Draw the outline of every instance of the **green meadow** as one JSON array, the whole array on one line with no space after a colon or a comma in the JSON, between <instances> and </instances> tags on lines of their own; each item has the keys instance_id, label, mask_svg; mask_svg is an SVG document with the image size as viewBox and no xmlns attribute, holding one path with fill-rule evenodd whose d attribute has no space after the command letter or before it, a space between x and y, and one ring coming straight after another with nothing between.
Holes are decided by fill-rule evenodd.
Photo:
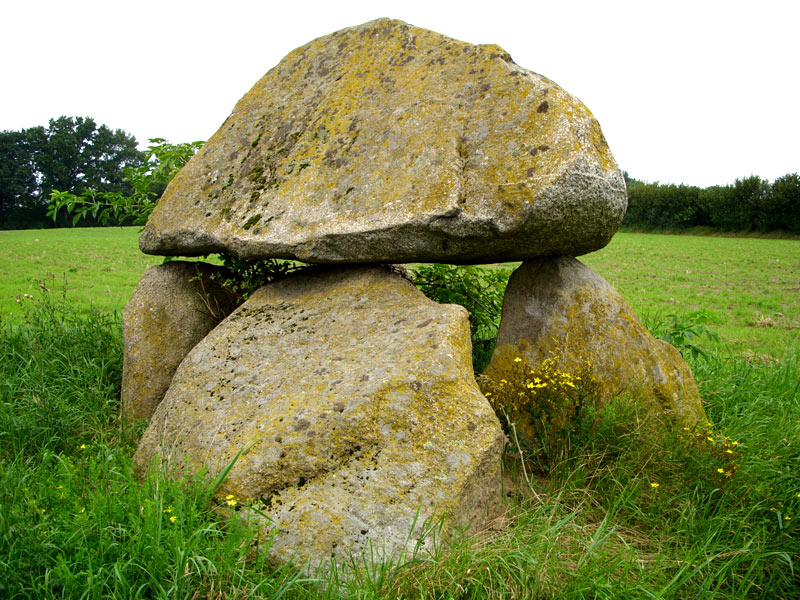
<instances>
[{"instance_id":1,"label":"green meadow","mask_svg":"<svg viewBox=\"0 0 800 600\"><path fill-rule=\"evenodd\" d=\"M0 316L7 317L21 312L21 304L26 300L25 295L36 296L44 286L57 296L87 308L93 306L103 312L121 311L147 266L162 263L161 258L145 255L138 250L139 227L103 228L85 228L0 231Z\"/></svg>"},{"instance_id":2,"label":"green meadow","mask_svg":"<svg viewBox=\"0 0 800 600\"><path fill-rule=\"evenodd\" d=\"M633 233L618 233L607 247L580 259L611 282L645 321L656 321L670 314L684 314L702 310L708 311L713 329L720 334L722 347L763 360L782 357L800 342L800 240L686 236ZM162 263L161 257L144 255L137 249L139 227L122 228L82 228L0 232L0 317L19 314L26 294L35 297L43 285L55 295L87 308L91 306L106 312L121 311L147 266Z\"/></svg>"},{"instance_id":3,"label":"green meadow","mask_svg":"<svg viewBox=\"0 0 800 600\"><path fill-rule=\"evenodd\" d=\"M162 260L138 253L136 227L0 232L0 598L179 598L183 599L308 598L352 599L615 598L800 598L800 241L619 233L605 249L580 259L613 283L652 330L669 329L672 314L693 323L701 310L720 340L694 339L706 355L686 355L698 381L709 421L688 429L640 411L624 399L599 412L582 411L563 454L544 471L518 460L519 449L510 443L505 461L505 512L481 531L440 539L432 552L410 553L390 563L367 566L357 557L333 573L309 574L292 565L277 567L255 549L256 536L246 523L220 519L213 481L173 481L156 472L139 482L130 463L143 423L125 423L119 410L122 346L120 312L145 268Z\"/></svg>"}]
</instances>

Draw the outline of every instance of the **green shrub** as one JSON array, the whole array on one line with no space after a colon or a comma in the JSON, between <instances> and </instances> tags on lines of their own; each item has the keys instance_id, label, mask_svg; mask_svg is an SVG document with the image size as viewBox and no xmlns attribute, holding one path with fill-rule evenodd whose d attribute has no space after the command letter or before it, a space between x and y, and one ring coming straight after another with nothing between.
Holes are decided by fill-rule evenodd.
<instances>
[{"instance_id":1,"label":"green shrub","mask_svg":"<svg viewBox=\"0 0 800 600\"><path fill-rule=\"evenodd\" d=\"M710 312L703 310L688 313L684 315L670 314L663 317L646 317L646 326L653 336L674 346L686 357L710 359L709 354L697 344L702 337L713 342L719 342L720 338L717 333L707 327L707 323L713 322L713 316Z\"/></svg>"},{"instance_id":2,"label":"green shrub","mask_svg":"<svg viewBox=\"0 0 800 600\"><path fill-rule=\"evenodd\" d=\"M425 264L415 267L413 281L424 294L436 302L462 305L469 313L473 352L473 366L476 373L481 373L488 363L491 357L498 331L503 298L511 270L502 268L491 268L475 266L461 266L438 264Z\"/></svg>"}]
</instances>

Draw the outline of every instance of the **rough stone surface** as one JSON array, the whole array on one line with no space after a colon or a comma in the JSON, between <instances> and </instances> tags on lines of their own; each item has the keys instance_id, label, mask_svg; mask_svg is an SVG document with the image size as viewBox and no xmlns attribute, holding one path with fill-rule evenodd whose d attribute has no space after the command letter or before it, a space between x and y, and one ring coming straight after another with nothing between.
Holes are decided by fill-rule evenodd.
<instances>
[{"instance_id":1,"label":"rough stone surface","mask_svg":"<svg viewBox=\"0 0 800 600\"><path fill-rule=\"evenodd\" d=\"M612 286L599 275L574 258L559 257L525 262L511 275L504 299L501 322L495 352L485 372L487 377L517 356L524 357L532 364L538 364L546 358L557 357L562 370L576 374L585 368L587 359L591 364L591 370L601 386L600 404L618 396L627 395L646 407L676 416L681 422L694 423L706 419L697 387L689 367L675 347L653 337L635 315L630 307Z\"/></svg>"},{"instance_id":2,"label":"rough stone surface","mask_svg":"<svg viewBox=\"0 0 800 600\"><path fill-rule=\"evenodd\" d=\"M503 49L495 45L472 45L394 20L380 19L317 39L290 53L242 98L217 133L172 181L140 236L140 249L150 254L197 255L226 250L243 257L293 257L308 262L494 262L560 254L576 256L605 246L617 229L626 208L625 184L595 118L581 102L546 78L516 65Z\"/></svg>"},{"instance_id":3,"label":"rough stone surface","mask_svg":"<svg viewBox=\"0 0 800 600\"><path fill-rule=\"evenodd\" d=\"M169 390L144 435L134 460L142 471L157 454L176 473L205 469L214 478L242 452L219 491L220 498L230 493L243 502L261 501L271 523L251 513L266 533L274 532L273 559L315 564L364 550L369 539L377 557L398 552L405 546L414 524L446 512L462 523L481 516L500 491L500 458L504 441L499 422L473 380L468 319L462 307L433 303L404 278L378 267L330 268L318 268L263 287L197 345L180 365ZM410 538L413 545L419 527Z\"/></svg>"},{"instance_id":4,"label":"rough stone surface","mask_svg":"<svg viewBox=\"0 0 800 600\"><path fill-rule=\"evenodd\" d=\"M211 276L229 276L227 269L199 262L174 261L149 268L143 276L124 310L123 320L124 353L121 397L125 415L131 420L149 419L166 392L176 369L186 355L219 321L212 316L209 306L227 315L235 309L234 299L212 280ZM195 280L200 275L203 281Z\"/></svg>"}]
</instances>

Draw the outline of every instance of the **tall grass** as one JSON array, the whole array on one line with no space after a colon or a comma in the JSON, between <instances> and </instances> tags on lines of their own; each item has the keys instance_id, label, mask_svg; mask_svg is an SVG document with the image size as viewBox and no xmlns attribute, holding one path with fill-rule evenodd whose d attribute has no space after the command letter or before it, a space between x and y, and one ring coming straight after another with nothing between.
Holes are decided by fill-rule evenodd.
<instances>
[{"instance_id":1,"label":"tall grass","mask_svg":"<svg viewBox=\"0 0 800 600\"><path fill-rule=\"evenodd\" d=\"M269 565L265 552L253 552L256 535L244 522L221 520L214 508L212 489L203 481L174 481L154 472L142 483L133 476L131 457L140 428L120 421L118 399L121 353L120 321L114 316L77 311L48 297L31 308L24 320L0 325L0 598L747 598L798 598L800 547L800 360L796 353L781 362L758 364L737 356L712 355L692 361L712 424L691 431L637 412L637 407L622 400L578 423L568 452L544 474L534 472L526 481L513 444L505 461L505 512L476 535L456 534L437 544L435 551L353 573L344 568L317 582L293 567Z\"/></svg>"},{"instance_id":2,"label":"tall grass","mask_svg":"<svg viewBox=\"0 0 800 600\"><path fill-rule=\"evenodd\" d=\"M211 487L204 481L175 481L155 473L141 483L134 477L131 458L138 430L119 421L118 398L121 364L121 330L119 320L109 315L80 313L47 297L29 310L24 323L2 323L0 339L0 598L181 598L214 597L224 589L224 597L243 597L256 591L272 598L300 583L296 570L271 568L263 553L250 553L254 533L235 520L222 524L213 509Z\"/></svg>"}]
</instances>

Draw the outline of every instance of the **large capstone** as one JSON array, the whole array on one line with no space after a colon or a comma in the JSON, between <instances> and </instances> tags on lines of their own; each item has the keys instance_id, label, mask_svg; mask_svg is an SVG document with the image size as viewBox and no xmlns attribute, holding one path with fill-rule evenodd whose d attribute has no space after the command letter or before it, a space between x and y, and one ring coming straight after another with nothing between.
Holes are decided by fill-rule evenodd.
<instances>
[{"instance_id":1,"label":"large capstone","mask_svg":"<svg viewBox=\"0 0 800 600\"><path fill-rule=\"evenodd\" d=\"M500 492L500 458L504 442L499 422L474 381L468 320L463 307L432 303L406 279L378 267L318 269L261 288L189 353L176 372L171 386L144 435L135 458L140 471L159 461L177 474L201 472L212 479L233 464L220 489L220 497L232 496L244 506L261 506L261 512L250 514L274 540L270 551L277 560L313 564L373 551L376 559L395 554L418 540L423 522L447 514L459 525L479 520Z\"/></svg>"},{"instance_id":2,"label":"large capstone","mask_svg":"<svg viewBox=\"0 0 800 600\"><path fill-rule=\"evenodd\" d=\"M121 396L124 415L131 421L150 418L169 387L173 374L184 357L220 321L236 308L236 297L223 286L223 282L233 278L232 273L223 267L197 262L175 261L151 267L146 271L126 306L123 315L124 352Z\"/></svg>"},{"instance_id":3,"label":"large capstone","mask_svg":"<svg viewBox=\"0 0 800 600\"><path fill-rule=\"evenodd\" d=\"M641 404L646 410L669 416L688 424L704 422L706 418L697 386L689 367L675 347L652 336L618 292L601 276L572 257L557 257L525 262L511 275L504 298L501 322L494 354L484 374L491 378L495 373L508 372L508 364L519 358L534 366L548 359L555 361L561 370L571 374L591 373L597 381L596 402L602 406L617 397L627 397Z\"/></svg>"},{"instance_id":4,"label":"large capstone","mask_svg":"<svg viewBox=\"0 0 800 600\"><path fill-rule=\"evenodd\" d=\"M625 183L595 118L581 102L550 80L515 64L503 49L495 45L471 45L395 20L381 19L319 38L289 54L242 98L219 130L174 178L150 218L139 241L144 253L171 255L198 255L225 250L246 258L295 258L309 262L429 262L474 263L519 260L548 255L580 255L605 246L620 224L626 205Z\"/></svg>"}]
</instances>

